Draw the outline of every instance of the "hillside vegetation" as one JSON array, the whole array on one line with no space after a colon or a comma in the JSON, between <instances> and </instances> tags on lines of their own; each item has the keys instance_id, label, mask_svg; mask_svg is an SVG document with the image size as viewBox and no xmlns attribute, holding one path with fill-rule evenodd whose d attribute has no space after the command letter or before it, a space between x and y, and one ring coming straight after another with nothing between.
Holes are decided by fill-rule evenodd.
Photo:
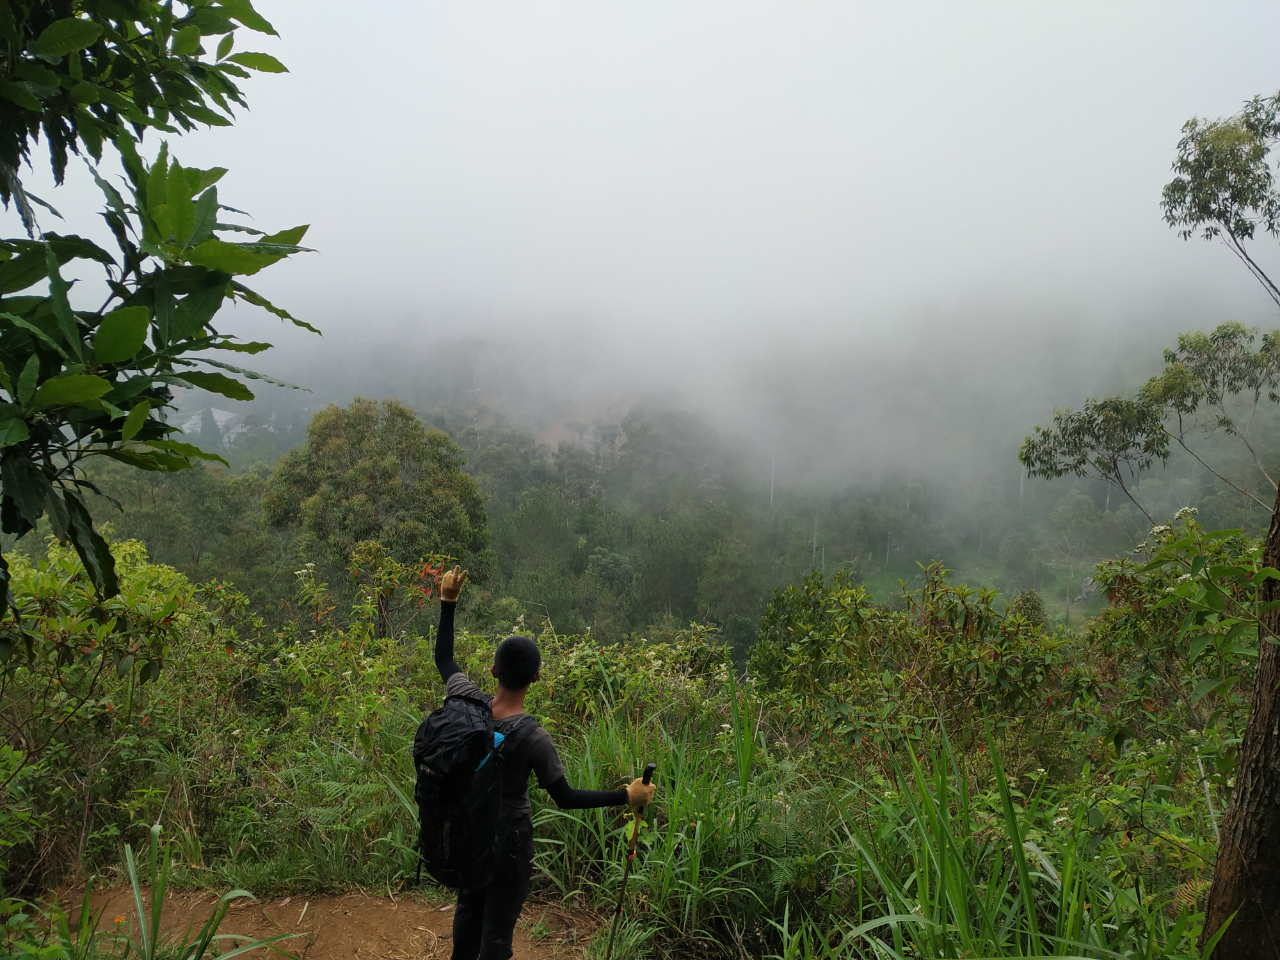
<instances>
[{"instance_id":1,"label":"hillside vegetation","mask_svg":"<svg viewBox=\"0 0 1280 960\"><path fill-rule=\"evenodd\" d=\"M1233 679L1247 677L1252 651L1238 634L1212 632L1191 657L1168 638L1184 607L1159 605L1177 570L1160 565L1144 574L1126 560L1105 567L1106 589L1119 601L1081 632L1049 628L1031 601L1008 613L937 566L893 604L879 603L845 574L813 575L772 597L745 676L738 673L716 629L694 624L664 642L610 644L540 628L547 667L529 705L562 745L573 783L609 788L653 759L662 791L642 834L623 953L819 956L941 956L1120 951L1143 957L1190 953L1213 856L1214 817L1228 788L1245 703ZM51 544L46 560L14 562L17 602L44 646L31 665L10 649L3 718L30 746L26 755L8 746L4 869L8 888L25 891L116 866L122 841L144 842L148 823L161 823L175 846L176 882L274 893L349 889L403 891L414 883L411 731L443 693L430 659L432 582L370 543L361 546L350 614L344 613L310 564L293 573L294 597L279 628L251 614L245 596L215 581L201 585L150 561L138 542L115 543L123 590L103 611L73 553ZM544 897L579 897L604 912L620 878L623 812L561 813L537 797L538 887ZM1242 536L1208 537L1190 516L1159 538L1188 537L1237 566L1256 562L1256 544ZM481 678L495 636L469 632L459 642L465 670ZM148 683L132 662L163 664ZM386 632L382 610L407 626Z\"/></svg>"}]
</instances>

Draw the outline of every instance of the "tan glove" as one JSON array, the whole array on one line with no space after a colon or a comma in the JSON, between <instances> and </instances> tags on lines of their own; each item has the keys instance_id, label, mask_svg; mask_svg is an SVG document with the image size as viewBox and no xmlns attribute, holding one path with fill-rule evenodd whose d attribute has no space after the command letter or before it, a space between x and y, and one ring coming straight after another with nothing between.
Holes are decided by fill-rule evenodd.
<instances>
[{"instance_id":1,"label":"tan glove","mask_svg":"<svg viewBox=\"0 0 1280 960\"><path fill-rule=\"evenodd\" d=\"M626 787L627 793L627 805L642 807L648 805L652 800L657 788L656 784L644 784L642 778L636 778Z\"/></svg>"},{"instance_id":2,"label":"tan glove","mask_svg":"<svg viewBox=\"0 0 1280 960\"><path fill-rule=\"evenodd\" d=\"M454 569L443 574L439 587L441 601L448 602L457 602L463 585L467 578L468 572L455 565Z\"/></svg>"}]
</instances>

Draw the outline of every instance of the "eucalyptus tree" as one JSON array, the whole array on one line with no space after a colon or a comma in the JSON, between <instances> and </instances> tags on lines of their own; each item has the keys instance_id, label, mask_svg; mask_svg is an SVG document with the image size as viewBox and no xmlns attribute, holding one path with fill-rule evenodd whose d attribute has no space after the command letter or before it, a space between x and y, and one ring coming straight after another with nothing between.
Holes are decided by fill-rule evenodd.
<instances>
[{"instance_id":1,"label":"eucalyptus tree","mask_svg":"<svg viewBox=\"0 0 1280 960\"><path fill-rule=\"evenodd\" d=\"M1250 580L1257 612L1258 658L1250 715L1240 746L1234 789L1221 826L1219 850L1207 907L1201 946L1217 941L1213 956L1219 960L1249 960L1280 957L1280 804L1280 486L1254 431L1259 412L1267 405L1280 402L1280 330L1263 334L1237 323L1224 323L1209 333L1180 335L1176 348L1164 352L1165 369L1131 397L1091 398L1079 412L1061 411L1024 441L1018 456L1032 477L1094 476L1115 484L1152 520L1135 495L1134 482L1141 472L1167 460L1175 444L1239 494L1270 512L1258 576ZM1162 191L1165 220L1185 238L1220 240L1237 256L1278 307L1280 290L1253 253L1261 234L1280 239L1280 194L1275 187L1272 149L1280 138L1280 96L1253 99L1234 117L1211 121L1194 118L1184 126L1173 167L1176 176ZM1235 568L1206 565L1203 558L1187 558L1189 577L1223 577L1214 595L1226 596L1241 589ZM1237 442L1245 467L1234 470L1197 445L1208 434L1225 435Z\"/></svg>"}]
</instances>

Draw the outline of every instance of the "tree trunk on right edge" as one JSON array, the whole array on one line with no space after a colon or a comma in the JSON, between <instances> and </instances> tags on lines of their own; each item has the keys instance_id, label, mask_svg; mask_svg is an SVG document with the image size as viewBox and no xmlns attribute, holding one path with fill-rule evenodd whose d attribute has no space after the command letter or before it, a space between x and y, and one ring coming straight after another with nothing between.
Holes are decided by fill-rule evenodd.
<instances>
[{"instance_id":1,"label":"tree trunk on right edge","mask_svg":"<svg viewBox=\"0 0 1280 960\"><path fill-rule=\"evenodd\" d=\"M1263 613L1256 678L1250 714L1241 745L1233 791L1223 819L1217 858L1200 945L1234 914L1229 927L1213 952L1213 960L1280 960L1280 689L1280 647L1268 639L1280 637L1280 608ZM1278 491L1263 552L1263 565L1280 569L1280 495ZM1280 599L1280 581L1268 578L1261 587L1263 603Z\"/></svg>"}]
</instances>

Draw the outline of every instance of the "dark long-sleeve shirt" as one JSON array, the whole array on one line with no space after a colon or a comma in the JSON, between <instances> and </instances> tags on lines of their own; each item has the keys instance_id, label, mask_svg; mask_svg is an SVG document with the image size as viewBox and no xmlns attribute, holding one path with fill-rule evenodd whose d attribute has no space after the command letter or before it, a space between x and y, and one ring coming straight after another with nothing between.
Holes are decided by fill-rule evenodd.
<instances>
[{"instance_id":1,"label":"dark long-sleeve shirt","mask_svg":"<svg viewBox=\"0 0 1280 960\"><path fill-rule=\"evenodd\" d=\"M528 779L531 772L538 773L539 783L561 809L582 809L627 804L626 789L607 791L577 789L570 786L550 735L542 727L537 727L522 740L513 754L505 760L503 818L529 812ZM492 700L467 678L454 658L454 629L455 603L442 601L434 655L434 660L449 695L461 695ZM496 721L495 727L505 734L525 714L518 714Z\"/></svg>"}]
</instances>

